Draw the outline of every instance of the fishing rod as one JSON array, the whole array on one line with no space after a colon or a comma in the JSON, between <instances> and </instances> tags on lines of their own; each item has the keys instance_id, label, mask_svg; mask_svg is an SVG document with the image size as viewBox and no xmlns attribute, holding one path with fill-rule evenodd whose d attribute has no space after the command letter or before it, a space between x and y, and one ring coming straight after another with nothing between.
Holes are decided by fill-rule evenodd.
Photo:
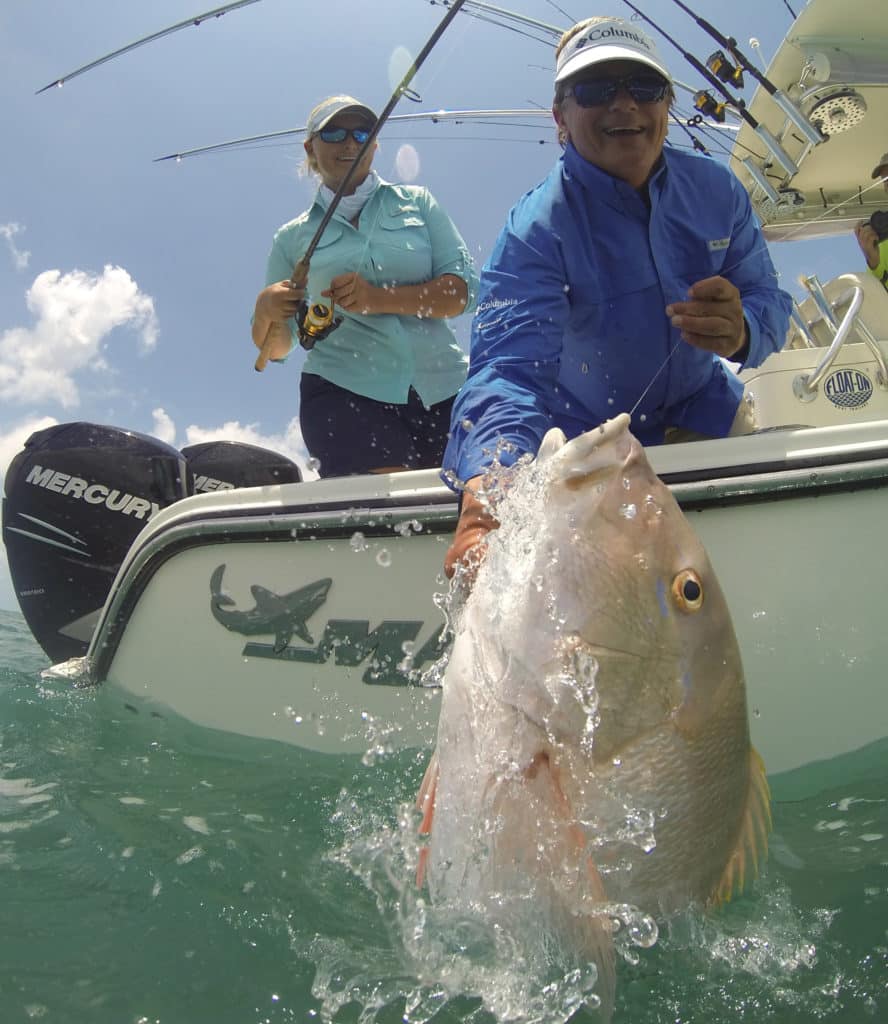
<instances>
[{"instance_id":1,"label":"fishing rod","mask_svg":"<svg viewBox=\"0 0 888 1024\"><path fill-rule=\"evenodd\" d=\"M466 0L453 0L452 5L418 54L387 102L334 194L304 254L296 264L291 275L291 288L304 288L308 278L310 259L353 177L357 168L375 142L377 135L402 96L408 94L410 83L425 60ZM257 372L263 371L268 362L273 338L273 330L269 327L254 366ZM312 308L317 321L324 326L333 325L332 308L317 302ZM299 328L300 345L309 350L314 344L314 337L304 331L300 323Z\"/></svg>"},{"instance_id":2,"label":"fishing rod","mask_svg":"<svg viewBox=\"0 0 888 1024\"><path fill-rule=\"evenodd\" d=\"M388 118L387 125L407 125L415 123L428 122L435 124L451 122L459 126L472 122L501 127L533 127L514 123L512 119L551 120L550 108L533 107L529 108L507 108L442 110L395 115ZM303 127L273 131L179 151L155 158L152 162L165 162L174 161L179 163L188 158L216 152L223 152L264 142L271 142L304 135L307 129ZM735 133L740 129L735 124L717 124L706 127L712 130ZM670 117L670 122L680 126L686 124L681 117Z\"/></svg>"},{"instance_id":3,"label":"fishing rod","mask_svg":"<svg viewBox=\"0 0 888 1024\"><path fill-rule=\"evenodd\" d=\"M551 113L548 109L526 108L505 108L500 109L456 110L452 111L444 110L390 116L386 122L390 125L429 121L433 123L452 121L460 125L463 121L491 121L497 118L509 119L516 118L551 118ZM306 127L299 127L254 135L168 154L154 159L153 162L180 161L189 157L236 148L254 143L303 135L306 131Z\"/></svg>"},{"instance_id":4,"label":"fishing rod","mask_svg":"<svg viewBox=\"0 0 888 1024\"><path fill-rule=\"evenodd\" d=\"M668 33L629 0L623 0L631 10L667 40L725 99L740 115L750 127L763 141L774 160L782 167L786 175L792 176L798 173L799 168L768 129L757 121L749 112L743 102L732 95L721 80L692 54L686 50ZM717 113L701 106L706 113Z\"/></svg>"},{"instance_id":5,"label":"fishing rod","mask_svg":"<svg viewBox=\"0 0 888 1024\"><path fill-rule=\"evenodd\" d=\"M673 0L673 2L721 45L727 49L742 68L752 76L766 91L772 99L803 135L810 145L815 146L825 140L823 133L805 117L788 95L778 88L739 50L736 39L732 37L726 37L708 21L694 13L682 0ZM717 52L710 57L707 66L718 77L724 81L723 75L732 80L737 77L737 69L733 68L724 58L724 54Z\"/></svg>"},{"instance_id":6,"label":"fishing rod","mask_svg":"<svg viewBox=\"0 0 888 1024\"><path fill-rule=\"evenodd\" d=\"M471 15L475 12L480 12L490 15L495 15L507 22L513 22L517 25L541 30L557 41L565 30L559 27L525 15L478 0L466 0L465 8L463 13ZM454 0L428 0L432 6L442 6L446 8L452 6ZM495 21L491 18L492 22L506 28L503 21ZM476 18L480 14L474 14Z\"/></svg>"},{"instance_id":7,"label":"fishing rod","mask_svg":"<svg viewBox=\"0 0 888 1024\"><path fill-rule=\"evenodd\" d=\"M236 0L236 1L197 15L151 34L101 57L55 80L37 91L35 96L55 87L60 87L68 81L113 59L148 43L185 28L192 26L199 27L202 22L211 18L218 18L231 11L260 2L260 0Z\"/></svg>"}]
</instances>

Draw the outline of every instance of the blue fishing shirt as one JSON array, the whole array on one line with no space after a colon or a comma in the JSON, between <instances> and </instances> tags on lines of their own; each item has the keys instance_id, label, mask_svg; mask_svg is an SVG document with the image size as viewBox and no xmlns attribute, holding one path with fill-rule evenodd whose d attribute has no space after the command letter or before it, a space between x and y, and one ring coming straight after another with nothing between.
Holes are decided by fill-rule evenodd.
<instances>
[{"instance_id":1,"label":"blue fishing shirt","mask_svg":"<svg viewBox=\"0 0 888 1024\"><path fill-rule=\"evenodd\" d=\"M374 286L417 284L450 273L464 280L468 289L467 311L471 311L477 298L478 278L471 255L454 224L425 187L381 182L361 210L357 228L335 213L311 257L306 296L309 301L330 302L320 296L336 275L355 271ZM465 380L467 360L447 320L390 314L361 315L336 308L335 315L343 317L341 325L309 352L302 369L357 394L382 402L404 404L413 386L426 408L452 397ZM289 278L297 261L301 259L325 212L316 200L310 209L276 231L267 264L266 285ZM294 320L290 329L294 346L299 344Z\"/></svg>"},{"instance_id":2,"label":"blue fishing shirt","mask_svg":"<svg viewBox=\"0 0 888 1024\"><path fill-rule=\"evenodd\" d=\"M570 438L635 405L649 386L633 416L632 431L644 445L662 442L666 426L677 426L718 437L728 434L742 396L742 383L717 356L686 343L664 312L669 303L688 300L689 286L708 277L722 275L739 289L750 336L745 366L755 366L784 345L792 299L777 286L777 276L744 187L726 167L712 159L666 149L648 184L650 209L639 191L584 160L570 144L547 178L515 204L484 268L472 330L469 376L456 401L443 467L463 481L485 471L500 439L511 443L499 460L506 466L526 452L535 453L546 430L557 425Z\"/></svg>"}]
</instances>

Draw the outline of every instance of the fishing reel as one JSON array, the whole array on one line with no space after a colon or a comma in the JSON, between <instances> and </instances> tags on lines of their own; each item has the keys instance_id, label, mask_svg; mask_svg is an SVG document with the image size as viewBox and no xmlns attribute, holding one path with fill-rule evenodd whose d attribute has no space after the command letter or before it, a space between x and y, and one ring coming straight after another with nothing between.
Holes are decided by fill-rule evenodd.
<instances>
[{"instance_id":1,"label":"fishing reel","mask_svg":"<svg viewBox=\"0 0 888 1024\"><path fill-rule=\"evenodd\" d=\"M742 89L744 85L743 69L731 62L722 50L717 50L707 59L706 66L721 82L728 84L737 89Z\"/></svg>"},{"instance_id":2,"label":"fishing reel","mask_svg":"<svg viewBox=\"0 0 888 1024\"><path fill-rule=\"evenodd\" d=\"M717 122L721 124L725 122L726 118L725 109L727 104L718 102L708 90L700 90L694 94L694 107L702 114L710 117Z\"/></svg>"},{"instance_id":3,"label":"fishing reel","mask_svg":"<svg viewBox=\"0 0 888 1024\"><path fill-rule=\"evenodd\" d=\"M321 341L340 325L343 317L335 317L332 304L328 306L321 302L310 303L303 299L298 306L296 313L296 322L300 345L307 350L311 350L317 341Z\"/></svg>"}]
</instances>

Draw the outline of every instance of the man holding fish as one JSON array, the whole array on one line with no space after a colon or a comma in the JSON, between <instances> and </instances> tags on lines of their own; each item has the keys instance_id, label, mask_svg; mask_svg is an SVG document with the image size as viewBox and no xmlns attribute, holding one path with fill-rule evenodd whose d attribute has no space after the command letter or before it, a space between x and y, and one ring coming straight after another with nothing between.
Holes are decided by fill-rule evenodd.
<instances>
[{"instance_id":1,"label":"man holding fish","mask_svg":"<svg viewBox=\"0 0 888 1024\"><path fill-rule=\"evenodd\" d=\"M469 376L453 408L450 441L443 460L446 476L466 484L457 536L446 560L448 572L490 528L490 520L475 495L499 442L509 446L498 458L503 465L537 448L546 430L556 425L571 437L622 411L633 411L633 430L643 444L661 443L668 427L710 436L749 432L748 411L741 403L742 383L719 356L751 368L784 345L792 299L782 290L745 190L724 164L665 146L673 88L671 75L653 42L636 24L609 17L592 17L567 30L557 48L553 114L565 152L545 180L515 205L484 269L472 333Z\"/></svg>"},{"instance_id":2,"label":"man holding fish","mask_svg":"<svg viewBox=\"0 0 888 1024\"><path fill-rule=\"evenodd\" d=\"M564 35L558 50L554 114L567 149L554 173L515 207L483 275L467 385L458 397L445 467L468 483L448 569L469 563L473 587L451 589L449 619L455 637L443 680L437 742L416 801L422 813L418 882L428 885L438 919L508 938L509 955L549 969L592 964L597 975L591 1001L608 1021L616 1004L616 949L656 942L658 917L721 903L743 888L765 852L771 812L764 766L751 745L742 662L726 602L705 551L669 490L651 469L641 442L657 443L670 425L721 436L731 431L743 391L718 356L754 365L783 342L790 300L780 291L743 188L717 163L663 150L672 80L649 39L631 23L589 18ZM639 407L634 438L626 410ZM665 360L669 363L654 387L649 383Z\"/></svg>"}]
</instances>

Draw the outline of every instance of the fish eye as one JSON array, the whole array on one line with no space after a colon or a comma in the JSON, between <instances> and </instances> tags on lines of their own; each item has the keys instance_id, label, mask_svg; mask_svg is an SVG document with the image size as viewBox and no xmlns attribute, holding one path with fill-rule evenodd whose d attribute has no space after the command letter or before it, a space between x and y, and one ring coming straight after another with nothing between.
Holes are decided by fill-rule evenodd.
<instances>
[{"instance_id":1,"label":"fish eye","mask_svg":"<svg viewBox=\"0 0 888 1024\"><path fill-rule=\"evenodd\" d=\"M693 613L699 611L703 604L704 596L702 581L697 573L691 569L684 569L674 577L672 584L672 595L679 610L688 613Z\"/></svg>"}]
</instances>

